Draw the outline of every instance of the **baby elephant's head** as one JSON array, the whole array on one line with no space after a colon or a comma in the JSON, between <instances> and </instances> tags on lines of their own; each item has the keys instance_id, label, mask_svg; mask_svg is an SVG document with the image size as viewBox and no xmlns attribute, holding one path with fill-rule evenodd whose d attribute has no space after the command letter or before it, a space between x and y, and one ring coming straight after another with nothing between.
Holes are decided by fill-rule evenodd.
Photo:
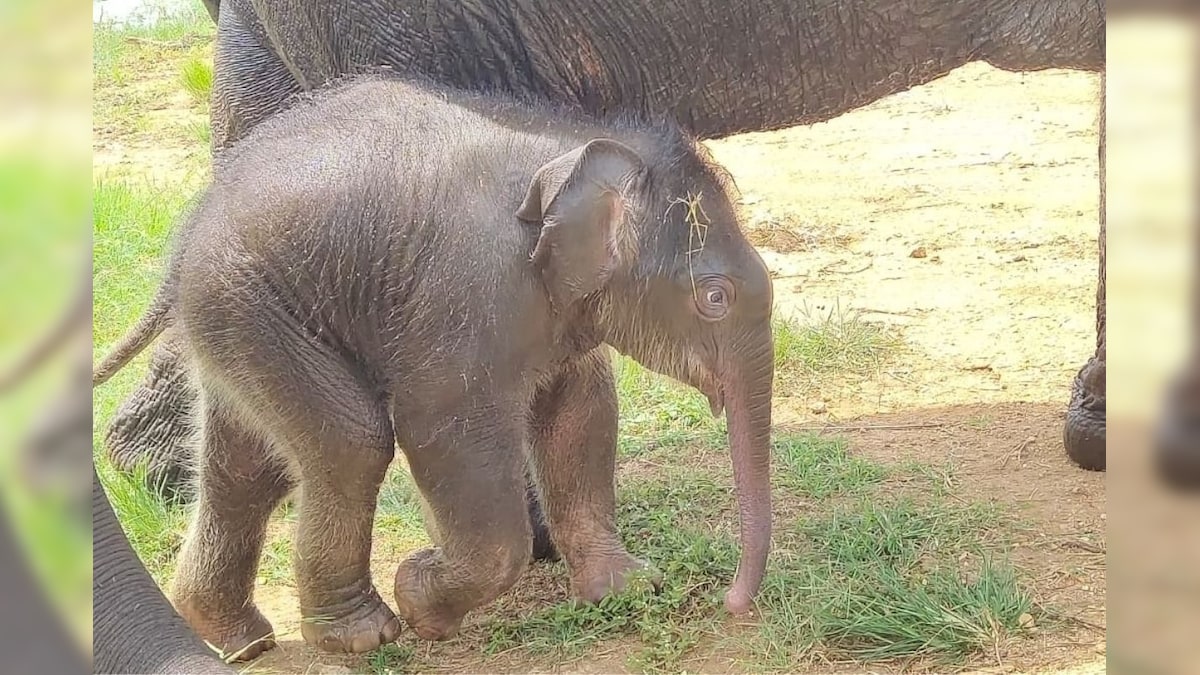
<instances>
[{"instance_id":1,"label":"baby elephant's head","mask_svg":"<svg viewBox=\"0 0 1200 675\"><path fill-rule=\"evenodd\" d=\"M667 141L626 143L598 138L545 164L535 174L517 217L541 228L533 259L558 312L579 310L593 317L606 342L649 368L693 386L707 396L715 415L725 410L741 519L742 555L737 577L726 597L727 608L738 613L748 610L761 582L770 543L771 525L769 466L773 356L771 328L772 284L764 263L740 229L731 196L730 181L699 144L678 134Z\"/></svg>"}]
</instances>

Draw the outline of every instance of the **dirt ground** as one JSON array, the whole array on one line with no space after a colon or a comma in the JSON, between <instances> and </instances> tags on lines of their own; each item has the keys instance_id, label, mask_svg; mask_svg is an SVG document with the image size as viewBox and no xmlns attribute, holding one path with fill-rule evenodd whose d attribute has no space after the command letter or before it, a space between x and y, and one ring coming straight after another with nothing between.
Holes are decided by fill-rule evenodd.
<instances>
[{"instance_id":1,"label":"dirt ground","mask_svg":"<svg viewBox=\"0 0 1200 675\"><path fill-rule=\"evenodd\" d=\"M852 451L879 460L918 459L927 464L954 463L957 494L1015 505L1031 523L1013 555L1026 567L1044 571L1035 583L1036 598L1064 611L1068 625L1027 646L1028 653L1005 655L990 672L1092 673L1104 671L1106 477L1073 468L1062 455L1061 428L1071 377L1094 349L1098 205L1097 129L1099 80L1095 75L1062 71L1014 75L975 63L940 80L822 124L710 142L715 157L734 174L756 242L776 278L777 312L816 315L838 310L894 326L904 342L903 352L875 376L832 381L777 403L776 419L781 428L831 425L850 439ZM250 665L250 672L346 672L343 659L318 655L301 643L294 589L263 587L259 604L276 627L282 646ZM435 661L456 672L528 670L530 664L505 664L503 657L480 661L478 654L455 653L452 645L437 645ZM136 142L97 135L96 171L117 170L146 158ZM623 672L620 653L546 668L574 672ZM738 668L715 657L688 669L726 672ZM376 578L390 580L395 561L378 560ZM181 150L159 150L153 158L169 166Z\"/></svg>"},{"instance_id":2,"label":"dirt ground","mask_svg":"<svg viewBox=\"0 0 1200 675\"><path fill-rule=\"evenodd\" d=\"M855 421L860 428L843 432L855 454L888 462L915 460L934 465L950 463L955 467L951 493L1014 506L1021 522L1010 557L1020 568L1038 571L1030 588L1038 603L1055 609L1054 626L1037 629L1033 638L1005 648L988 667L963 671L974 673L1041 673L1057 675L1090 675L1106 671L1106 501L1103 475L1079 471L1066 463L1061 452L1062 407L1057 401L932 406L885 414L863 416ZM515 607L545 606L568 599L562 577L535 566L498 604L466 619L461 642L419 643L421 663L440 673L631 673L621 643L611 643L581 659L559 662L548 659L532 662L524 655L482 657L475 629L487 623L489 613L512 614ZM249 673L361 673L361 658L319 653L302 641L295 592L292 587L260 585L255 596L260 608L273 623L280 643L249 666ZM746 655L699 645L685 665L690 673L746 673ZM371 568L374 578L389 583L398 560L395 551L375 551ZM873 665L870 673L920 672L921 668ZM860 666L832 665L823 673L864 673Z\"/></svg>"}]
</instances>

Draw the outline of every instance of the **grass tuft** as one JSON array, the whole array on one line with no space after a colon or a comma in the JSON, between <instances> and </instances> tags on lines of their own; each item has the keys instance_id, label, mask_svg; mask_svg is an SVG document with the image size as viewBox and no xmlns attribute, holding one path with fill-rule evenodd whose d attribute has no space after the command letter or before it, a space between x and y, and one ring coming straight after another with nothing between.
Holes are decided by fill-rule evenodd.
<instances>
[{"instance_id":1,"label":"grass tuft","mask_svg":"<svg viewBox=\"0 0 1200 675\"><path fill-rule=\"evenodd\" d=\"M175 556L182 543L186 528L188 515L184 508L170 504L159 498L148 486L145 469L140 467L128 474L115 470L107 461L97 461L97 469L115 513L131 544L156 582L162 585L173 570Z\"/></svg>"},{"instance_id":2,"label":"grass tuft","mask_svg":"<svg viewBox=\"0 0 1200 675\"><path fill-rule=\"evenodd\" d=\"M979 533L987 530L995 514L983 507L963 509L936 502L922 505L902 498L881 501L876 495L802 525L793 532L805 540L767 577L760 602L768 618L756 639L769 666L786 668L798 662L855 661L879 662L921 658L944 665L960 664L969 656L993 651L1004 640L1020 631L1020 617L1032 610L1032 600L1019 584L1012 567L996 561Z\"/></svg>"},{"instance_id":3,"label":"grass tuft","mask_svg":"<svg viewBox=\"0 0 1200 675\"><path fill-rule=\"evenodd\" d=\"M778 393L787 394L801 388L812 376L827 375L867 375L880 369L901 345L898 335L882 324L863 320L859 314L846 312L838 306L823 314L816 314L805 308L800 317L776 315L773 319L776 382Z\"/></svg>"},{"instance_id":4,"label":"grass tuft","mask_svg":"<svg viewBox=\"0 0 1200 675\"><path fill-rule=\"evenodd\" d=\"M210 98L213 84L213 66L208 62L195 57L185 62L181 70L180 80L185 90L198 103L207 104Z\"/></svg>"},{"instance_id":5,"label":"grass tuft","mask_svg":"<svg viewBox=\"0 0 1200 675\"><path fill-rule=\"evenodd\" d=\"M386 675L409 672L408 667L414 656L413 648L406 644L390 643L384 645L373 651L367 657L367 671L373 675Z\"/></svg>"},{"instance_id":6,"label":"grass tuft","mask_svg":"<svg viewBox=\"0 0 1200 675\"><path fill-rule=\"evenodd\" d=\"M778 464L774 478L775 484L806 499L822 499L841 494L859 494L887 477L889 471L883 466L849 455L847 442L842 438L833 438L807 434L803 435L775 434L773 453Z\"/></svg>"}]
</instances>

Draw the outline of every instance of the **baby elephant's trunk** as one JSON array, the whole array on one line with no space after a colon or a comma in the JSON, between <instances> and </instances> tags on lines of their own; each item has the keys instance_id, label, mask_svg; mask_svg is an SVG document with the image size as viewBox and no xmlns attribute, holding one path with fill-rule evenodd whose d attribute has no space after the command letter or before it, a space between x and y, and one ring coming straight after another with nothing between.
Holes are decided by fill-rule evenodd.
<instances>
[{"instance_id":1,"label":"baby elephant's trunk","mask_svg":"<svg viewBox=\"0 0 1200 675\"><path fill-rule=\"evenodd\" d=\"M736 577L725 597L726 608L732 613L741 614L750 610L763 579L771 541L772 521L770 483L770 441L773 369L772 351L768 332L766 348L759 351L757 356L727 371L723 384L729 440L740 519L741 555Z\"/></svg>"}]
</instances>

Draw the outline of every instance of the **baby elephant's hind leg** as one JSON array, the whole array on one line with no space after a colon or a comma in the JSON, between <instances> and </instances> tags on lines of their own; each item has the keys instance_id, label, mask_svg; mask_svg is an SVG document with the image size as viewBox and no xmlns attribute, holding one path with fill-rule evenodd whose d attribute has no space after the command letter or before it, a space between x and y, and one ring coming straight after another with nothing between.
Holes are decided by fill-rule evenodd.
<instances>
[{"instance_id":1,"label":"baby elephant's hind leg","mask_svg":"<svg viewBox=\"0 0 1200 675\"><path fill-rule=\"evenodd\" d=\"M308 643L324 651L362 653L398 639L401 623L377 592L370 575L371 536L378 492L394 453L395 440L385 397L364 381L352 364L333 348L309 336L297 326L282 328L272 322L243 333L260 336L223 348L220 353L236 353L242 368L249 368L254 376L237 379L239 394L257 410L257 418L294 461L299 471L299 498L294 561L301 616L301 634ZM269 333L271 341L260 338Z\"/></svg>"},{"instance_id":2,"label":"baby elephant's hind leg","mask_svg":"<svg viewBox=\"0 0 1200 675\"><path fill-rule=\"evenodd\" d=\"M199 472L199 498L196 512L183 546L172 590L173 603L196 632L225 655L239 661L250 660L274 646L272 627L252 602L254 581L267 525L271 513L293 486L282 465L266 442L248 430L218 398L206 395L202 404L204 419Z\"/></svg>"}]
</instances>

